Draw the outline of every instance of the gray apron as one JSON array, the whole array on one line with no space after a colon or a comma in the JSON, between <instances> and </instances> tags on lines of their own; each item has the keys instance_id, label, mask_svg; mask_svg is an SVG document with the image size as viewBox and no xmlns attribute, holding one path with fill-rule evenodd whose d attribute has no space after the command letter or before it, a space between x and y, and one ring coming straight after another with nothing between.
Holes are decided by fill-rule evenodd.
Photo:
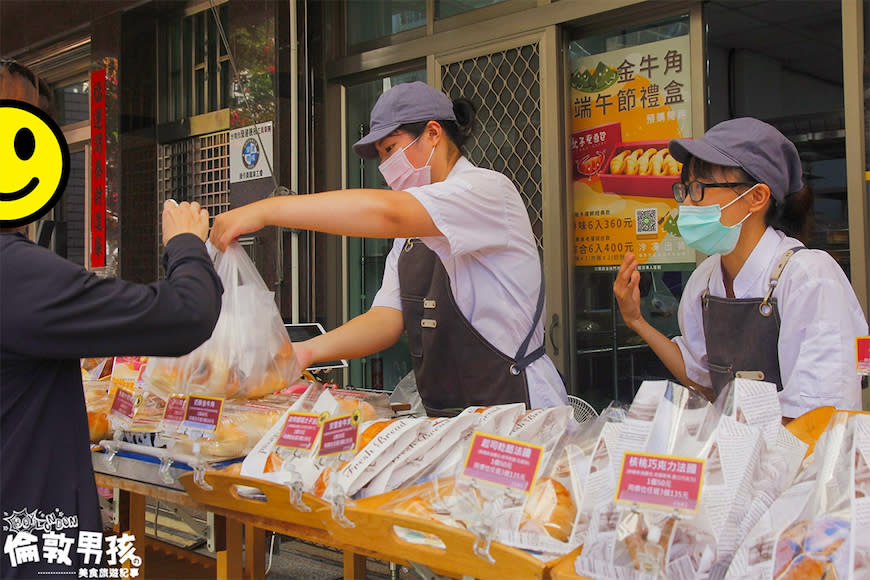
<instances>
[{"instance_id":1,"label":"gray apron","mask_svg":"<svg viewBox=\"0 0 870 580\"><path fill-rule=\"evenodd\" d=\"M525 354L542 312L544 293L542 272L540 294L531 328L514 358L502 353L475 329L458 308L451 290L449 277L439 257L419 239L408 239L398 260L398 273L404 323L407 334L418 389L427 414L431 416L454 416L469 406L482 406L520 402L530 405L525 368L544 354L544 346Z\"/></svg>"},{"instance_id":2,"label":"gray apron","mask_svg":"<svg viewBox=\"0 0 870 580\"><path fill-rule=\"evenodd\" d=\"M715 297L709 294L709 277L706 289L701 297L703 325L707 352L709 372L714 392L717 397L725 386L737 376L761 380L776 384L779 392L783 388L778 356L778 345L780 321L776 298L771 297L786 265L794 253L805 248L801 246L786 251L771 274L768 290L764 297L740 299Z\"/></svg>"}]
</instances>

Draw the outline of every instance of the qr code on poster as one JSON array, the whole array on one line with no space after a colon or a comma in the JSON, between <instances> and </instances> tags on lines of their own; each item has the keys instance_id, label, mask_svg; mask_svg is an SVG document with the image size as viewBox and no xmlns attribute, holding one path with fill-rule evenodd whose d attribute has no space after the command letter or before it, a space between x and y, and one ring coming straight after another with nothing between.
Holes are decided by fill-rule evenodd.
<instances>
[{"instance_id":1,"label":"qr code on poster","mask_svg":"<svg viewBox=\"0 0 870 580\"><path fill-rule=\"evenodd\" d=\"M656 234L658 230L658 217L656 208L646 208L644 209L638 209L635 211L636 225L636 234Z\"/></svg>"}]
</instances>

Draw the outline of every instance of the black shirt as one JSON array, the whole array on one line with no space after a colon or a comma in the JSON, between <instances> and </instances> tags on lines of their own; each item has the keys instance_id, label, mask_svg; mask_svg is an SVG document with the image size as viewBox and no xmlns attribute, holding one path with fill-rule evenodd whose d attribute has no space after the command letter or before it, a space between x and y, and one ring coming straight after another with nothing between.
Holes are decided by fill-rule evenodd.
<instances>
[{"instance_id":1,"label":"black shirt","mask_svg":"<svg viewBox=\"0 0 870 580\"><path fill-rule=\"evenodd\" d=\"M103 532L89 448L89 435L79 358L122 355L180 356L194 349L210 337L220 311L222 286L202 241L193 234L177 235L168 242L164 258L167 280L147 285L101 278L31 242L21 233L0 233L0 449L0 502L3 514L0 548L28 523L12 516L25 510L38 516L78 517L78 527L58 531L77 541L79 531ZM75 543L68 553L73 566L46 563L39 541L39 563L12 566L9 552L0 552L0 577L37 577L37 571L79 572ZM43 531L31 530L39 538Z\"/></svg>"}]
</instances>

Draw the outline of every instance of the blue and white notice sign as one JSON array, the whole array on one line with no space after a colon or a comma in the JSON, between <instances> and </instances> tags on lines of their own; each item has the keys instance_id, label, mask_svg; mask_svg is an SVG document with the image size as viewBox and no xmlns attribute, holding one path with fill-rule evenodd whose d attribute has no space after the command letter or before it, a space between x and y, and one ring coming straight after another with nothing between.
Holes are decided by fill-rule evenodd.
<instances>
[{"instance_id":1,"label":"blue and white notice sign","mask_svg":"<svg viewBox=\"0 0 870 580\"><path fill-rule=\"evenodd\" d=\"M271 176L270 164L274 166L273 149L273 123L270 121L259 124L230 130L230 182L234 183L258 179Z\"/></svg>"}]
</instances>

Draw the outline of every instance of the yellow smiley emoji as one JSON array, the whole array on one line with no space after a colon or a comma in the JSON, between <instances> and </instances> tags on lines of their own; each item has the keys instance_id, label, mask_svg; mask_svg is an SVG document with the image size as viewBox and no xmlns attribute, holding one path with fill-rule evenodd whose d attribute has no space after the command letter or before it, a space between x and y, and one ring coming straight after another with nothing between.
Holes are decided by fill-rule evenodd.
<instances>
[{"instance_id":1,"label":"yellow smiley emoji","mask_svg":"<svg viewBox=\"0 0 870 580\"><path fill-rule=\"evenodd\" d=\"M58 125L43 111L25 102L0 98L0 227L15 227L31 223L49 211L57 202L65 189L70 169L70 160L68 146Z\"/></svg>"}]
</instances>

